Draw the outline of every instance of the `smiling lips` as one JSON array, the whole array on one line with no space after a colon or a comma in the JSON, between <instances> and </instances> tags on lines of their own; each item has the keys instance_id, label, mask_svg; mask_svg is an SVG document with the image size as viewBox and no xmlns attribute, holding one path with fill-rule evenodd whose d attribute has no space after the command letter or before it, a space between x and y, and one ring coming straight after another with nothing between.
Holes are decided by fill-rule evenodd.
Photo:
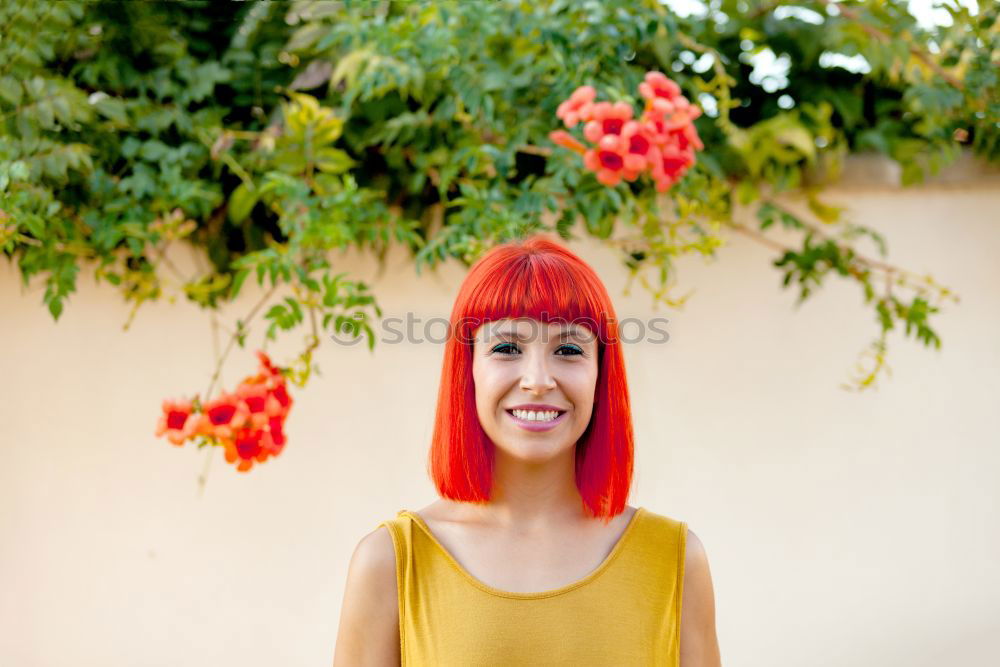
<instances>
[{"instance_id":1,"label":"smiling lips","mask_svg":"<svg viewBox=\"0 0 1000 667\"><path fill-rule=\"evenodd\" d=\"M532 404L505 410L515 424L526 430L533 431L545 431L553 428L563 421L568 412L553 406Z\"/></svg>"}]
</instances>

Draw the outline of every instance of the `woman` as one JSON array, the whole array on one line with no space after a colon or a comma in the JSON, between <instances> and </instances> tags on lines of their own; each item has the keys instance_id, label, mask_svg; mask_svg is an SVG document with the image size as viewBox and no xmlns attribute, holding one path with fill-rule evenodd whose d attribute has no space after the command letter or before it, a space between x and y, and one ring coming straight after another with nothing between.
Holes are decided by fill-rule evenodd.
<instances>
[{"instance_id":1,"label":"woman","mask_svg":"<svg viewBox=\"0 0 1000 667\"><path fill-rule=\"evenodd\" d=\"M537 236L493 248L471 269L458 294L451 317L430 456L430 472L441 499L417 511L402 510L360 540L350 562L334 659L335 667L399 665L533 665L717 667L720 663L714 620L714 593L705 549L686 523L626 504L633 473L633 435L626 377L614 310L604 286L590 266L556 242Z\"/></svg>"}]
</instances>

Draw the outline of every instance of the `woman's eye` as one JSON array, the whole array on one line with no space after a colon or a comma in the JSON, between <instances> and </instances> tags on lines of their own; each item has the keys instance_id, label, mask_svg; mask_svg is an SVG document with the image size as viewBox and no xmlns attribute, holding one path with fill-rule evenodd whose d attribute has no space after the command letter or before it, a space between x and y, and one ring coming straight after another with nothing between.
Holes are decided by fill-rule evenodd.
<instances>
[{"instance_id":1,"label":"woman's eye","mask_svg":"<svg viewBox=\"0 0 1000 667\"><path fill-rule=\"evenodd\" d=\"M511 343L503 343L492 348L491 352L504 355L514 355L517 351L517 347ZM563 345L556 350L557 354L562 353L558 356L569 356L582 355L583 351L578 347L574 345Z\"/></svg>"}]
</instances>

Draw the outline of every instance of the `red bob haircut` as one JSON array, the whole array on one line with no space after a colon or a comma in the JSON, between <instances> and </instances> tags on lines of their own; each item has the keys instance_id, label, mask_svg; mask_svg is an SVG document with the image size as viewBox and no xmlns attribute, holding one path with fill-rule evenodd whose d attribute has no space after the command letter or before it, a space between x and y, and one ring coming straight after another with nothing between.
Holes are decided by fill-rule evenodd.
<instances>
[{"instance_id":1,"label":"red bob haircut","mask_svg":"<svg viewBox=\"0 0 1000 667\"><path fill-rule=\"evenodd\" d=\"M479 423L472 370L474 335L479 326L488 321L526 317L544 322L567 321L587 327L598 340L598 378L591 421L576 445L575 478L587 514L607 521L624 511L633 476L633 428L624 361L618 334L618 321L606 289L592 268L569 250L543 235L495 246L474 264L461 286L451 314L429 459L429 471L440 496L457 501L484 503L492 497L494 445Z\"/></svg>"}]
</instances>

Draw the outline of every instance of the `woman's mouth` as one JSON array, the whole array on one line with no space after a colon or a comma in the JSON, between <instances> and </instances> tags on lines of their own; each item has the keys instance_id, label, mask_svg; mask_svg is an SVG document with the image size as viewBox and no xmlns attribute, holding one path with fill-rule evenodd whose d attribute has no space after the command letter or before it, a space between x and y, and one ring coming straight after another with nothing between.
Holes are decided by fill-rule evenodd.
<instances>
[{"instance_id":1,"label":"woman's mouth","mask_svg":"<svg viewBox=\"0 0 1000 667\"><path fill-rule=\"evenodd\" d=\"M553 428L563 421L568 413L567 411L542 411L520 410L506 410L506 412L517 426L530 431L545 431Z\"/></svg>"}]
</instances>

